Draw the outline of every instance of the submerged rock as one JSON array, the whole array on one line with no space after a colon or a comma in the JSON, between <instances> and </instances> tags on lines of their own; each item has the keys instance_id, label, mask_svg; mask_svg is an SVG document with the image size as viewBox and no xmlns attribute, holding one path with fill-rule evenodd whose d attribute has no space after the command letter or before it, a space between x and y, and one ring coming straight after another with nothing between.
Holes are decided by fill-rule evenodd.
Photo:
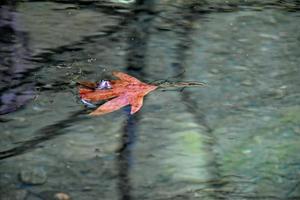
<instances>
[{"instance_id":1,"label":"submerged rock","mask_svg":"<svg viewBox=\"0 0 300 200\"><path fill-rule=\"evenodd\" d=\"M47 178L47 174L45 170L43 168L37 167L32 167L34 168L29 168L21 170L20 175L20 180L24 183L28 184L32 184L36 185L43 184L45 183Z\"/></svg>"}]
</instances>

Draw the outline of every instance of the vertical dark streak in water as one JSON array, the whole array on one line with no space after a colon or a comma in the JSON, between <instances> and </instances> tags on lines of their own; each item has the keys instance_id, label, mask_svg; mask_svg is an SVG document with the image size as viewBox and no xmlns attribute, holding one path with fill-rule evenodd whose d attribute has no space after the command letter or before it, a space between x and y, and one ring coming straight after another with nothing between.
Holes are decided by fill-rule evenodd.
<instances>
[{"instance_id":1,"label":"vertical dark streak in water","mask_svg":"<svg viewBox=\"0 0 300 200\"><path fill-rule=\"evenodd\" d=\"M127 70L136 76L144 76L143 69L145 66L145 62L144 60L146 52L149 35L149 31L148 33L151 17L148 15L151 13L153 2L149 0L137 0L135 4L133 15L131 17L128 22L128 43L127 66ZM117 163L119 171L119 184L118 184L120 195L120 200L128 200L132 199L131 191L132 187L130 181L130 167L132 159L132 148L134 144L137 133L137 126L139 119L139 113L132 116L128 114L128 119L124 127L121 142L121 147L118 152L118 158Z\"/></svg>"},{"instance_id":2,"label":"vertical dark streak in water","mask_svg":"<svg viewBox=\"0 0 300 200\"><path fill-rule=\"evenodd\" d=\"M33 98L34 94L33 88L34 86L33 82L28 80L27 72L34 69L30 60L30 53L28 45L28 34L20 29L20 25L18 23L18 15L16 11L16 1L4 1L0 6L0 114L6 114L15 111L24 105Z\"/></svg>"},{"instance_id":3,"label":"vertical dark streak in water","mask_svg":"<svg viewBox=\"0 0 300 200\"><path fill-rule=\"evenodd\" d=\"M0 160L11 157L15 156L20 155L33 150L39 147L38 145L44 142L55 138L66 133L65 129L71 126L76 122L82 121L90 118L85 117L80 116L87 112L85 111L87 110L79 110L81 111L77 111L72 114L66 119L60 121L56 123L42 128L37 131L34 138L21 142L18 146L8 150L0 152Z\"/></svg>"},{"instance_id":4,"label":"vertical dark streak in water","mask_svg":"<svg viewBox=\"0 0 300 200\"><path fill-rule=\"evenodd\" d=\"M128 38L128 44L127 67L127 71L138 72L140 73L137 75L144 75L142 70L145 65L145 53L147 48L147 44L149 39L149 25L152 18L149 14L150 14L154 3L150 0L137 0L135 10L134 8L134 13L131 18L131 22L128 27L129 27L130 31Z\"/></svg>"},{"instance_id":5,"label":"vertical dark streak in water","mask_svg":"<svg viewBox=\"0 0 300 200\"><path fill-rule=\"evenodd\" d=\"M184 73L181 72L189 68L185 64L188 58L187 50L191 49L192 41L191 36L193 32L193 28L192 26L193 22L201 17L198 12L193 8L201 8L201 3L194 3L188 4L188 3L181 8L180 13L186 13L177 21L182 21L179 28L176 30L179 38L180 43L178 43L177 48L177 56L176 63L173 63L173 67L175 74L182 74L178 77L181 79L184 79ZM201 109L197 106L197 102L192 99L192 93L187 90L183 90L181 93L181 97L182 101L186 102L187 109L194 117L195 122L206 128L206 136L209 136L210 140L206 145L205 149L209 151L211 156L211 160L209 162L208 169L213 179L217 180L221 177L219 173L217 160L215 154L213 150L214 145L216 145L216 139L212 133L212 129L209 125L206 119L205 115L205 111L201 111ZM212 183L208 183L210 188L218 190L222 185ZM216 192L212 192L209 196L214 199L219 199L222 197L218 197L217 190Z\"/></svg>"},{"instance_id":6,"label":"vertical dark streak in water","mask_svg":"<svg viewBox=\"0 0 300 200\"><path fill-rule=\"evenodd\" d=\"M131 115L129 114L125 125L123 129L123 134L121 140L121 146L119 150L118 151L118 159L117 161L119 173L119 181L118 185L120 193L120 199L123 200L130 200L131 198L131 194L130 173L130 166L132 162L132 158L131 154L132 148L134 144L137 130L136 129L136 125L138 121L139 120L138 115Z\"/></svg>"}]
</instances>

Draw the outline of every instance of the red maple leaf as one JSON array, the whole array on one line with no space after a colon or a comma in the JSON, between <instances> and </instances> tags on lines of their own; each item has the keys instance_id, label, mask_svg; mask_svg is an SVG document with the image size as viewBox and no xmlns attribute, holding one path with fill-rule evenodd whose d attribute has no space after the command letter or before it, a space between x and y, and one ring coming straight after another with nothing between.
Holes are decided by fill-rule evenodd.
<instances>
[{"instance_id":1,"label":"red maple leaf","mask_svg":"<svg viewBox=\"0 0 300 200\"><path fill-rule=\"evenodd\" d=\"M136 113L142 107L143 103L143 99L145 95L154 90L159 86L144 83L133 77L127 74L120 72L113 72L113 75L120 79L101 82L100 85L96 83L90 82L80 82L81 87L79 89L80 98L85 101L96 102L103 100L109 100L94 111L89 115L101 115L115 111L127 105L131 105L131 114Z\"/></svg>"}]
</instances>

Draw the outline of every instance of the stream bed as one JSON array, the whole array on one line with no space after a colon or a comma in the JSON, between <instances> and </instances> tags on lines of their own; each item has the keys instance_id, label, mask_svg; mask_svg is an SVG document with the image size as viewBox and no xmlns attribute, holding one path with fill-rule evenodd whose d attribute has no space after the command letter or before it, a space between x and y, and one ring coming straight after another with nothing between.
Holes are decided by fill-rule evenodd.
<instances>
[{"instance_id":1,"label":"stream bed","mask_svg":"<svg viewBox=\"0 0 300 200\"><path fill-rule=\"evenodd\" d=\"M189 0L122 0L79 0L75 1L61 0L38 1L25 0L17 3L6 1L0 7L0 120L1 127L0 142L0 200L49 200L53 199L102 200L186 200L190 199L213 200L225 199L232 200L300 200L300 1L212 0L201 1ZM199 81L207 83L205 87L158 90L152 92L145 97L142 109L134 115L129 114L129 106L106 115L95 117L87 115L94 109L85 107L78 97L77 82L82 80L95 81L112 78L111 71L123 71L147 83L160 80L171 81Z\"/></svg>"}]
</instances>

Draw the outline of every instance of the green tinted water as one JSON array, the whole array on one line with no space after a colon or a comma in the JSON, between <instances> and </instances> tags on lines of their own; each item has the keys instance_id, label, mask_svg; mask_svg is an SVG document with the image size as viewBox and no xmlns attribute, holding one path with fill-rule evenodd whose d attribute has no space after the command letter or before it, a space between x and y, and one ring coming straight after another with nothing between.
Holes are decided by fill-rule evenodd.
<instances>
[{"instance_id":1,"label":"green tinted water","mask_svg":"<svg viewBox=\"0 0 300 200\"><path fill-rule=\"evenodd\" d=\"M282 199L300 199L299 176L300 164L300 135L299 42L299 4L296 0L279 3L275 1L227 1L207 1L201 4L194 1L139 1L135 3L92 1L79 1L75 4L57 1L37 2L27 1L7 7L16 8L0 18L16 31L9 32L15 38L1 44L1 53L9 62L1 63L1 106L5 105L6 95L12 91L17 96L24 91L34 93L33 98L29 102L17 97L13 102L20 102L20 109L1 115L0 181L1 189L1 199L54 199L55 194L62 192L74 199ZM128 108L100 117L87 117L88 112L79 100L75 83L79 80L98 80L109 76L112 70L119 70L130 74L146 82L158 80L203 81L209 85L204 88L187 88L183 90L155 91L147 96L141 111L132 116L128 115ZM1 34L7 33L7 29L2 29Z\"/></svg>"}]
</instances>

